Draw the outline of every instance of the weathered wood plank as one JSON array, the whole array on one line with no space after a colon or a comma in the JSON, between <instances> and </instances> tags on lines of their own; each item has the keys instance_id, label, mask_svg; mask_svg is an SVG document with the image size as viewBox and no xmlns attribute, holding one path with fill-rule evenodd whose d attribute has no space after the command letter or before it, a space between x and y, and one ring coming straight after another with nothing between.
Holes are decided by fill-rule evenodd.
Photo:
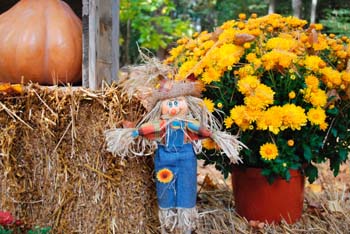
<instances>
[{"instance_id":1,"label":"weathered wood plank","mask_svg":"<svg viewBox=\"0 0 350 234\"><path fill-rule=\"evenodd\" d=\"M110 83L117 80L117 75L119 67L119 45L118 41L119 35L119 0L84 0L83 3L84 7L83 12L84 44L83 63L83 86L93 89L97 89L101 88L103 81Z\"/></svg>"},{"instance_id":2,"label":"weathered wood plank","mask_svg":"<svg viewBox=\"0 0 350 234\"><path fill-rule=\"evenodd\" d=\"M82 44L83 42L82 67L82 86L88 88L89 86L89 0L83 0L82 8L82 15L83 35L82 39L83 37Z\"/></svg>"},{"instance_id":3,"label":"weathered wood plank","mask_svg":"<svg viewBox=\"0 0 350 234\"><path fill-rule=\"evenodd\" d=\"M101 83L99 80L100 77L96 75L96 57L98 52L97 35L99 34L98 15L98 6L101 2L98 0L89 0L89 43L88 47L89 59L88 63L89 65L89 85L88 87L95 90L99 88L99 83Z\"/></svg>"},{"instance_id":4,"label":"weathered wood plank","mask_svg":"<svg viewBox=\"0 0 350 234\"><path fill-rule=\"evenodd\" d=\"M118 23L117 21L119 0L104 0L102 5L102 0L98 0L101 2L98 6L99 29L98 30L98 49L96 61L97 63L97 72L98 76L102 76L98 79L101 81L103 80L109 83L116 80L117 72L118 61L117 56L118 40L117 29ZM100 88L100 82L98 85Z\"/></svg>"},{"instance_id":5,"label":"weathered wood plank","mask_svg":"<svg viewBox=\"0 0 350 234\"><path fill-rule=\"evenodd\" d=\"M118 77L119 67L120 66L119 61L119 56L120 58L119 51L119 37L120 27L119 20L120 4L120 0L115 0L113 1L112 10L112 14L113 18L112 20L113 24L112 31L112 49L113 53L112 60L115 64L112 67L112 74L116 75L112 77L112 81L118 81Z\"/></svg>"}]
</instances>

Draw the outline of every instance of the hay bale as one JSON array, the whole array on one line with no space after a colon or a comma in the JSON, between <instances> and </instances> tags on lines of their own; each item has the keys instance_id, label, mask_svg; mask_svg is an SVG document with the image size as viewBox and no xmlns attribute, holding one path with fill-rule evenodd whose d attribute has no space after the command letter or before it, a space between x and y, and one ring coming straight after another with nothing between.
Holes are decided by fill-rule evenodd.
<instances>
[{"instance_id":1,"label":"hay bale","mask_svg":"<svg viewBox=\"0 0 350 234\"><path fill-rule=\"evenodd\" d=\"M61 88L45 88L35 85L29 85L21 95L8 95L0 94L0 124L2 131L0 135L0 185L1 197L0 210L9 210L18 218L30 224L44 226L51 226L54 233L156 233L159 225L157 215L157 207L154 183L152 176L153 166L152 158L148 157L130 158L123 161L106 152L103 131L114 126L120 127L123 119L134 121L140 120L144 111L138 102L123 97L117 87L109 87L98 93L93 93L85 89Z\"/></svg>"}]
</instances>

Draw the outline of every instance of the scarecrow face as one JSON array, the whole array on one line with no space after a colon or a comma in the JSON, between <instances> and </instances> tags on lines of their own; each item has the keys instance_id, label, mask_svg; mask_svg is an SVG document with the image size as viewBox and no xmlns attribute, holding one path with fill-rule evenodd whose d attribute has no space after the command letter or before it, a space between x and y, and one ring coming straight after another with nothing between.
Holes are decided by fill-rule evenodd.
<instances>
[{"instance_id":1,"label":"scarecrow face","mask_svg":"<svg viewBox=\"0 0 350 234\"><path fill-rule=\"evenodd\" d=\"M176 98L166 99L162 101L161 108L162 115L165 115L171 117L184 117L187 115L188 111L188 106L185 97L178 97Z\"/></svg>"}]
</instances>

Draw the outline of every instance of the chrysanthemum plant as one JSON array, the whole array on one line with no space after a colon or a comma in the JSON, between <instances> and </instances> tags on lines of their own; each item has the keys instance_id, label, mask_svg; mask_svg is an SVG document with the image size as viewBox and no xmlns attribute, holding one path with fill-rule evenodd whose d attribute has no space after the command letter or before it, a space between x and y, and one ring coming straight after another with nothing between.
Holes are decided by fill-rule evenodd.
<instances>
[{"instance_id":1,"label":"chrysanthemum plant","mask_svg":"<svg viewBox=\"0 0 350 234\"><path fill-rule=\"evenodd\" d=\"M244 162L243 166L263 168L262 172L271 182L278 176L290 180L290 169L302 170L311 183L319 176L316 164L329 160L331 169L337 176L340 165L348 159L350 136L349 132L350 124L349 92L350 72L350 47L348 38L322 34L322 25L318 24L308 25L307 21L275 14L259 18L254 14L247 20L245 14L240 14L238 20L227 21L212 33L206 32L196 33L190 38L183 38L178 41L178 46L172 49L166 62L178 67L177 79L193 76L201 80L206 85L205 100L210 110L219 109L218 115L223 121L224 128L234 134L240 133L240 140L248 147L240 152ZM208 149L201 157L208 163L215 163L217 169L221 170L226 177L231 170L231 166L228 160L217 152L214 145L207 141L203 145Z\"/></svg>"}]
</instances>

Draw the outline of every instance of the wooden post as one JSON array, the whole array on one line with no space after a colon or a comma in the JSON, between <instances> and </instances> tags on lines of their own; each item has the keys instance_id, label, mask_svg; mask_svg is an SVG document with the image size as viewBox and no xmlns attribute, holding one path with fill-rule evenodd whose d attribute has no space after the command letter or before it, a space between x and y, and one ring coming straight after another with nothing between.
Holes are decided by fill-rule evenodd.
<instances>
[{"instance_id":1,"label":"wooden post","mask_svg":"<svg viewBox=\"0 0 350 234\"><path fill-rule=\"evenodd\" d=\"M82 63L82 84L83 86L88 88L89 86L89 49L88 51L89 45L89 1L87 0L83 0L82 9L82 23L83 29L82 42L83 46Z\"/></svg>"},{"instance_id":2,"label":"wooden post","mask_svg":"<svg viewBox=\"0 0 350 234\"><path fill-rule=\"evenodd\" d=\"M117 75L119 67L119 0L83 0L83 9L82 13L83 27L83 86L96 90L101 88L103 80L110 84L113 81L117 81Z\"/></svg>"}]
</instances>

